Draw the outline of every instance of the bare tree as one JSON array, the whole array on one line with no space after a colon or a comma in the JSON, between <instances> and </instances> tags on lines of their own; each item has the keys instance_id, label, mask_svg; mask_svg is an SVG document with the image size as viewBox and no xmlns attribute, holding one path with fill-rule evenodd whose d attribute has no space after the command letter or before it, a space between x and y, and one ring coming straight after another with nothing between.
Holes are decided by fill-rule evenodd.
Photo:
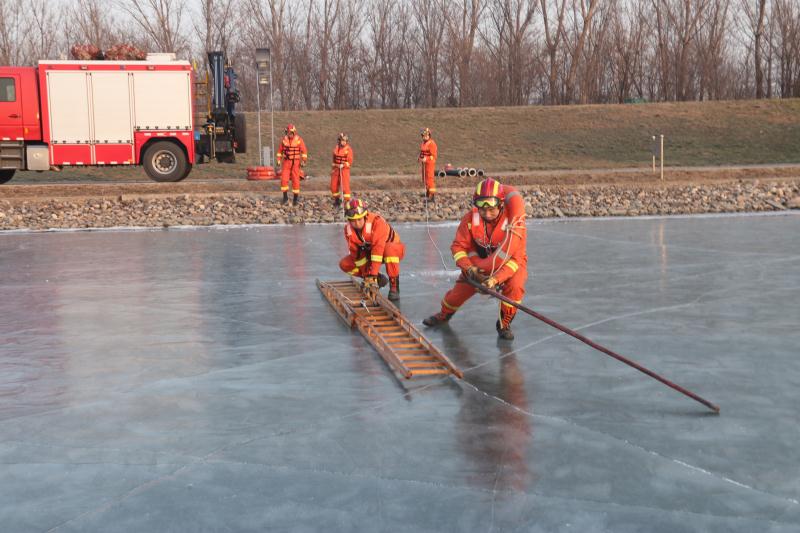
<instances>
[{"instance_id":1,"label":"bare tree","mask_svg":"<svg viewBox=\"0 0 800 533\"><path fill-rule=\"evenodd\" d=\"M754 65L756 98L764 98L764 75L762 55L764 45L763 40L765 28L766 0L757 0L755 4L752 0L740 0L739 4L746 27L746 31L752 36L752 48Z\"/></svg>"},{"instance_id":2,"label":"bare tree","mask_svg":"<svg viewBox=\"0 0 800 533\"><path fill-rule=\"evenodd\" d=\"M59 31L59 21L61 17L60 7L45 0L30 0L25 4L28 15L28 22L24 36L26 63L31 64L41 59L57 59L60 53L65 54L65 44L63 40L63 33Z\"/></svg>"},{"instance_id":3,"label":"bare tree","mask_svg":"<svg viewBox=\"0 0 800 533\"><path fill-rule=\"evenodd\" d=\"M203 47L199 54L207 61L206 52L220 50L227 52L235 46L234 35L240 24L239 16L240 12L239 0L201 0L199 18L193 21L193 27L202 42Z\"/></svg>"},{"instance_id":4,"label":"bare tree","mask_svg":"<svg viewBox=\"0 0 800 533\"><path fill-rule=\"evenodd\" d=\"M19 65L23 64L22 37L24 33L23 28L23 6L25 5L23 0L2 0L0 3L0 64L5 65Z\"/></svg>"},{"instance_id":5,"label":"bare tree","mask_svg":"<svg viewBox=\"0 0 800 533\"><path fill-rule=\"evenodd\" d=\"M66 28L66 34L70 44L92 44L103 50L109 48L119 37L119 31L110 11L100 0L76 0L74 4L67 7Z\"/></svg>"},{"instance_id":6,"label":"bare tree","mask_svg":"<svg viewBox=\"0 0 800 533\"><path fill-rule=\"evenodd\" d=\"M252 49L265 46L270 48L274 83L277 92L275 96L278 100L277 107L287 109L292 101L289 92L289 80L292 74L289 37L290 29L286 0L245 0L242 7L243 13L242 19L246 45Z\"/></svg>"},{"instance_id":7,"label":"bare tree","mask_svg":"<svg viewBox=\"0 0 800 533\"><path fill-rule=\"evenodd\" d=\"M190 51L188 39L183 30L183 18L186 6L182 0L117 0L119 6L127 14L149 39L154 49L158 51L171 52L181 55L188 55Z\"/></svg>"},{"instance_id":8,"label":"bare tree","mask_svg":"<svg viewBox=\"0 0 800 533\"><path fill-rule=\"evenodd\" d=\"M341 9L341 15L336 22L334 28L335 45L332 57L333 71L333 85L332 89L333 101L333 107L338 109L359 107L353 95L357 93L359 73L354 67L359 64L358 57L363 54L363 48L359 46L359 38L365 23L361 14L361 8L357 0L344 0Z\"/></svg>"},{"instance_id":9,"label":"bare tree","mask_svg":"<svg viewBox=\"0 0 800 533\"><path fill-rule=\"evenodd\" d=\"M507 105L520 105L527 104L531 79L525 74L532 64L533 50L530 33L536 9L536 0L495 0L489 11L489 22L488 29L492 31L492 35L483 34L485 43L488 47L491 56L501 68L498 79L500 87L501 99L499 103Z\"/></svg>"},{"instance_id":10,"label":"bare tree","mask_svg":"<svg viewBox=\"0 0 800 533\"><path fill-rule=\"evenodd\" d=\"M446 9L444 0L414 0L412 4L413 13L419 29L418 56L423 72L421 94L421 103L430 107L436 107L439 100L439 72L441 43L445 27Z\"/></svg>"},{"instance_id":11,"label":"bare tree","mask_svg":"<svg viewBox=\"0 0 800 533\"><path fill-rule=\"evenodd\" d=\"M445 20L447 31L447 44L449 51L450 63L458 73L452 80L453 89L457 87L458 93L457 102L458 106L471 105L475 103L472 97L472 80L471 61L475 48L480 20L486 5L484 0L459 0L448 5L448 12Z\"/></svg>"},{"instance_id":12,"label":"bare tree","mask_svg":"<svg viewBox=\"0 0 800 533\"><path fill-rule=\"evenodd\" d=\"M567 44L568 48L568 54L570 58L570 64L564 84L564 103L572 103L574 96L574 90L575 80L587 38L591 34L592 28L592 20L597 10L599 4L599 0L572 0L572 34L574 41Z\"/></svg>"},{"instance_id":13,"label":"bare tree","mask_svg":"<svg viewBox=\"0 0 800 533\"><path fill-rule=\"evenodd\" d=\"M553 6L555 10L554 18L551 18L552 11L549 11L548 0L540 0L541 6L541 14L544 31L544 44L546 53L549 61L547 66L548 78L548 92L545 102L552 104L561 103L560 92L558 88L558 77L561 66L561 59L560 54L561 46L561 42L564 35L564 19L566 12L566 0L555 0Z\"/></svg>"},{"instance_id":14,"label":"bare tree","mask_svg":"<svg viewBox=\"0 0 800 533\"><path fill-rule=\"evenodd\" d=\"M773 0L773 28L771 38L771 46L774 50L778 63L778 83L781 97L800 97L800 9L794 0Z\"/></svg>"}]
</instances>

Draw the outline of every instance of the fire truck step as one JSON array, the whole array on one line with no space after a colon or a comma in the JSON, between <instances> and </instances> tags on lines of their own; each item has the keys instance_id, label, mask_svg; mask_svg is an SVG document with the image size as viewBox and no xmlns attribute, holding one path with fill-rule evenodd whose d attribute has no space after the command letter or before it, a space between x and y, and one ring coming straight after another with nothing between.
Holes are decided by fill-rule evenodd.
<instances>
[{"instance_id":1,"label":"fire truck step","mask_svg":"<svg viewBox=\"0 0 800 533\"><path fill-rule=\"evenodd\" d=\"M453 374L458 377L463 377L463 373L440 351L402 314L398 308L379 292L367 291L361 283L353 279L346 281L316 281L317 287L339 316L349 327L358 329L364 337L376 350L391 368L407 379L422 376L433 376Z\"/></svg>"}]
</instances>

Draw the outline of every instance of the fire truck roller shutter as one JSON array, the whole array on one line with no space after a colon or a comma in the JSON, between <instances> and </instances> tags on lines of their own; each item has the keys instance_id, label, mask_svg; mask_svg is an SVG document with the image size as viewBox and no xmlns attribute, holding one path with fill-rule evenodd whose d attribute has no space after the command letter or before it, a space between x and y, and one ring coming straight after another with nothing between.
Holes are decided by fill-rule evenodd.
<instances>
[{"instance_id":1,"label":"fire truck roller shutter","mask_svg":"<svg viewBox=\"0 0 800 533\"><path fill-rule=\"evenodd\" d=\"M160 182L175 182L183 180L188 174L191 169L188 159L183 147L176 142L165 140L159 140L148 144L143 148L142 163L148 176L155 181Z\"/></svg>"}]
</instances>

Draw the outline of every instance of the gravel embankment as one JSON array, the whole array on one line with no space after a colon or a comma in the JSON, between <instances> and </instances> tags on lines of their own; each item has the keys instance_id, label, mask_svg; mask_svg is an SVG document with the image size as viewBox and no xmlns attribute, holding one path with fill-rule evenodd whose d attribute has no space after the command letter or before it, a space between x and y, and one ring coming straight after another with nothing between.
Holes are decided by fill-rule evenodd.
<instances>
[{"instance_id":1,"label":"gravel embankment","mask_svg":"<svg viewBox=\"0 0 800 533\"><path fill-rule=\"evenodd\" d=\"M329 194L305 194L299 207L281 206L277 194L241 194L236 195L125 197L67 200L37 200L14 204L0 200L0 230L18 229L83 228L117 227L121 226L162 227L181 225L247 224L285 224L342 221L341 213L332 207ZM623 216L772 211L784 208L800 209L800 181L791 179L765 182L753 181L687 186L648 187L644 188L616 186L550 187L523 187L528 215L536 218L586 216ZM426 220L422 198L418 192L396 191L376 191L362 194L369 207L394 222ZM469 190L444 192L437 196L437 204L429 206L429 220L457 220L469 206Z\"/></svg>"}]
</instances>

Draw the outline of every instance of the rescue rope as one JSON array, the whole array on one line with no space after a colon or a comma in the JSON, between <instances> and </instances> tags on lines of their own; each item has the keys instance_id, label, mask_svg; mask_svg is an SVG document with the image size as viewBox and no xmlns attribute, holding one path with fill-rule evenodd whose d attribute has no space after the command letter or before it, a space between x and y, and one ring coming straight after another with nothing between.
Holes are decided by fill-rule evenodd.
<instances>
[{"instance_id":1,"label":"rescue rope","mask_svg":"<svg viewBox=\"0 0 800 533\"><path fill-rule=\"evenodd\" d=\"M491 277L504 266L511 258L509 257L503 261L500 265L496 267L497 251L502 251L504 246L507 244L507 250L511 250L511 243L513 236L513 230L519 228L525 228L524 217L519 217L513 218L507 226L504 239L493 254L492 265L492 269L489 275Z\"/></svg>"},{"instance_id":2,"label":"rescue rope","mask_svg":"<svg viewBox=\"0 0 800 533\"><path fill-rule=\"evenodd\" d=\"M422 181L423 185L423 189L425 192L425 197L424 204L425 214L426 230L430 240L437 251L440 257L443 267L445 271L449 271L450 269L447 264L440 249L432 236L430 229L429 219L428 202L428 196L427 189L425 181L424 163L420 163Z\"/></svg>"}]
</instances>

